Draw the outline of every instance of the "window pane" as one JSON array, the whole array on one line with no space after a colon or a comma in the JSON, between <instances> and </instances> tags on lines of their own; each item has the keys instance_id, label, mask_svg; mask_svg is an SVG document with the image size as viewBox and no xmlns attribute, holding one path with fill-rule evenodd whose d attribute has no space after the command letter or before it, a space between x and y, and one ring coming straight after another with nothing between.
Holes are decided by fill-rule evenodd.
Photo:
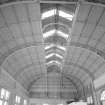
<instances>
[{"instance_id":1,"label":"window pane","mask_svg":"<svg viewBox=\"0 0 105 105\"><path fill-rule=\"evenodd\" d=\"M5 89L2 88L1 91L1 97L2 99L5 95Z\"/></svg>"},{"instance_id":2,"label":"window pane","mask_svg":"<svg viewBox=\"0 0 105 105\"><path fill-rule=\"evenodd\" d=\"M7 100L6 102L5 100L4 105L8 105Z\"/></svg>"},{"instance_id":3,"label":"window pane","mask_svg":"<svg viewBox=\"0 0 105 105\"><path fill-rule=\"evenodd\" d=\"M104 100L105 100L105 92L104 90L101 94L101 101Z\"/></svg>"},{"instance_id":4,"label":"window pane","mask_svg":"<svg viewBox=\"0 0 105 105\"><path fill-rule=\"evenodd\" d=\"M20 99L22 99L18 96L16 96L16 100L15 98L16 103L20 103Z\"/></svg>"},{"instance_id":5,"label":"window pane","mask_svg":"<svg viewBox=\"0 0 105 105\"><path fill-rule=\"evenodd\" d=\"M20 103L20 97L18 97L18 103Z\"/></svg>"},{"instance_id":6,"label":"window pane","mask_svg":"<svg viewBox=\"0 0 105 105\"><path fill-rule=\"evenodd\" d=\"M6 94L5 99L8 100L10 95L10 92L6 91Z\"/></svg>"},{"instance_id":7,"label":"window pane","mask_svg":"<svg viewBox=\"0 0 105 105\"><path fill-rule=\"evenodd\" d=\"M3 103L1 99L0 101L0 105L3 105L1 104Z\"/></svg>"},{"instance_id":8,"label":"window pane","mask_svg":"<svg viewBox=\"0 0 105 105\"><path fill-rule=\"evenodd\" d=\"M27 105L27 100L24 100L24 105Z\"/></svg>"}]
</instances>

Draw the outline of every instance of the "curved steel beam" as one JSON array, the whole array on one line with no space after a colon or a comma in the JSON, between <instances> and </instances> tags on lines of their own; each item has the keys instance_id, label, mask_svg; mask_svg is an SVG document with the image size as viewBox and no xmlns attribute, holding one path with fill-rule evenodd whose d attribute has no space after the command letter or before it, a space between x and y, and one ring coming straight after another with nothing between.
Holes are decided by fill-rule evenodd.
<instances>
[{"instance_id":1,"label":"curved steel beam","mask_svg":"<svg viewBox=\"0 0 105 105\"><path fill-rule=\"evenodd\" d=\"M83 48L91 51L102 57L104 60L105 58L105 53L100 50L86 44L82 44L78 42L72 42L68 45L73 46Z\"/></svg>"},{"instance_id":2,"label":"curved steel beam","mask_svg":"<svg viewBox=\"0 0 105 105\"><path fill-rule=\"evenodd\" d=\"M9 50L7 51L9 52L4 52L6 53L2 54L2 56L0 56L0 67L6 59L12 54L19 50L29 47L34 46L38 46L42 44L44 44L39 42L38 44L38 42L34 43L33 42L31 43L22 44L13 48ZM87 49L95 53L104 59L105 57L105 53L95 48L88 45L81 44L79 43L72 42L71 41L70 46L73 46L82 48ZM94 79L94 76L89 72L87 71L90 71L80 66L79 67L83 69L81 70L84 70L86 72ZM74 65L76 66L75 63Z\"/></svg>"},{"instance_id":3,"label":"curved steel beam","mask_svg":"<svg viewBox=\"0 0 105 105\"><path fill-rule=\"evenodd\" d=\"M72 62L66 62L63 64L70 66L68 65L72 65L72 66L80 68L82 70L87 74L88 74L88 76L92 78L93 81L95 78L92 72L88 69L82 66Z\"/></svg>"},{"instance_id":4,"label":"curved steel beam","mask_svg":"<svg viewBox=\"0 0 105 105\"><path fill-rule=\"evenodd\" d=\"M84 87L84 83L82 83L82 81L78 78L72 75L64 73L58 72L61 74L67 79L73 83L76 87L76 90L77 88L79 93L80 90L78 89L80 89ZM36 78L38 79L33 79L33 80L29 85L28 90L29 90L33 83L42 78L41 74L40 77ZM44 75L43 74L43 76L44 76ZM79 88L79 87L80 87L81 88Z\"/></svg>"},{"instance_id":5,"label":"curved steel beam","mask_svg":"<svg viewBox=\"0 0 105 105\"><path fill-rule=\"evenodd\" d=\"M87 69L77 64L75 64L72 62L68 62L64 63L67 65L71 65L75 67L78 67L79 68L87 74L88 74L90 78L92 78L93 81L94 79L94 75L91 73L93 72L91 72ZM31 66L35 66L35 64L33 65L34 64L30 64L28 65L27 65L19 70L18 70L14 76L14 77L16 80L18 76L19 78L19 75L25 72L28 72L25 70L29 70L27 69L31 67ZM42 61L41 65L43 63ZM37 66L37 61L36 64Z\"/></svg>"},{"instance_id":6,"label":"curved steel beam","mask_svg":"<svg viewBox=\"0 0 105 105\"><path fill-rule=\"evenodd\" d=\"M8 50L8 52L6 52L3 54L2 55L1 57L0 55L0 65L4 64L3 63L6 59L8 57L15 52L19 50L33 46L37 46L44 45L44 43L40 42L29 42L31 43L22 44L13 48ZM95 53L104 59L105 57L105 53L100 50L95 48L88 45L83 44L75 42L71 42L69 45L69 46L73 46L82 48L87 49Z\"/></svg>"}]
</instances>

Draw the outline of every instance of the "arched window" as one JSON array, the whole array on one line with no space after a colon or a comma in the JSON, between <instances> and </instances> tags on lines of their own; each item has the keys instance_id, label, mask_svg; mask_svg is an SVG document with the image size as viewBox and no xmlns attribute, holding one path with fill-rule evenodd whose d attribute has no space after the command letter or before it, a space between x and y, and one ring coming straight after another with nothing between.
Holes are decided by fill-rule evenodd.
<instances>
[{"instance_id":1,"label":"arched window","mask_svg":"<svg viewBox=\"0 0 105 105\"><path fill-rule=\"evenodd\" d=\"M100 99L101 103L101 105L105 105L105 91L104 89L101 93Z\"/></svg>"},{"instance_id":2,"label":"arched window","mask_svg":"<svg viewBox=\"0 0 105 105\"><path fill-rule=\"evenodd\" d=\"M99 100L104 101L105 101L105 90L103 90L101 94L101 99Z\"/></svg>"}]
</instances>

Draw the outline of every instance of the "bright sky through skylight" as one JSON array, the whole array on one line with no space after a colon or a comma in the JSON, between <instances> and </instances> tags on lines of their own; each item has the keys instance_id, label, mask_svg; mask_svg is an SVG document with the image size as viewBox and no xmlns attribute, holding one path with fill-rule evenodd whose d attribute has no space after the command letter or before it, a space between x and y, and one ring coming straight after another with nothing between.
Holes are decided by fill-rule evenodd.
<instances>
[{"instance_id":1,"label":"bright sky through skylight","mask_svg":"<svg viewBox=\"0 0 105 105\"><path fill-rule=\"evenodd\" d=\"M66 39L68 38L68 34L66 34L63 32L62 31L53 29L54 30L51 30L45 33L43 33L43 38L47 38L51 36L55 33L56 33L60 36Z\"/></svg>"},{"instance_id":2,"label":"bright sky through skylight","mask_svg":"<svg viewBox=\"0 0 105 105\"><path fill-rule=\"evenodd\" d=\"M56 9L51 9L53 10L50 10L46 12L45 11L42 15L42 20L49 17L56 15Z\"/></svg>"},{"instance_id":3,"label":"bright sky through skylight","mask_svg":"<svg viewBox=\"0 0 105 105\"><path fill-rule=\"evenodd\" d=\"M58 45L57 44L57 48L61 49L62 50L66 51L66 48L62 46Z\"/></svg>"},{"instance_id":4,"label":"bright sky through skylight","mask_svg":"<svg viewBox=\"0 0 105 105\"><path fill-rule=\"evenodd\" d=\"M45 50L47 50L55 46L53 45L55 44L51 44L46 46L45 45Z\"/></svg>"},{"instance_id":5,"label":"bright sky through skylight","mask_svg":"<svg viewBox=\"0 0 105 105\"><path fill-rule=\"evenodd\" d=\"M56 53L56 57L60 57L58 58L63 59L63 56L60 55Z\"/></svg>"},{"instance_id":6,"label":"bright sky through skylight","mask_svg":"<svg viewBox=\"0 0 105 105\"><path fill-rule=\"evenodd\" d=\"M60 16L69 20L72 21L73 17L74 16L63 11L59 10L59 16Z\"/></svg>"},{"instance_id":7,"label":"bright sky through skylight","mask_svg":"<svg viewBox=\"0 0 105 105\"><path fill-rule=\"evenodd\" d=\"M62 31L58 30L57 32L59 36L60 36L66 39L68 38L68 34L63 33Z\"/></svg>"},{"instance_id":8,"label":"bright sky through skylight","mask_svg":"<svg viewBox=\"0 0 105 105\"><path fill-rule=\"evenodd\" d=\"M53 56L55 56L61 59L63 59L63 56L60 55L56 53L50 53L52 54L48 54L45 58L47 59Z\"/></svg>"},{"instance_id":9,"label":"bright sky through skylight","mask_svg":"<svg viewBox=\"0 0 105 105\"><path fill-rule=\"evenodd\" d=\"M46 46L45 45L45 50L47 50L54 47L54 46L61 50L66 51L66 48L65 47L60 45L51 44Z\"/></svg>"},{"instance_id":10,"label":"bright sky through skylight","mask_svg":"<svg viewBox=\"0 0 105 105\"><path fill-rule=\"evenodd\" d=\"M52 60L48 62L47 65L51 64L55 64L54 63L58 65L62 65L61 64L60 62L55 60Z\"/></svg>"},{"instance_id":11,"label":"bright sky through skylight","mask_svg":"<svg viewBox=\"0 0 105 105\"><path fill-rule=\"evenodd\" d=\"M56 30L54 29L55 30L51 30L45 33L43 33L43 38L46 38L53 35L54 34Z\"/></svg>"},{"instance_id":12,"label":"bright sky through skylight","mask_svg":"<svg viewBox=\"0 0 105 105\"><path fill-rule=\"evenodd\" d=\"M42 20L52 16L57 15L57 9L53 9L51 10L50 10L46 12L42 13L42 18L41 16ZM73 14L70 14L65 12L61 10L58 10L58 14L59 16L69 20L72 21L73 17Z\"/></svg>"},{"instance_id":13,"label":"bright sky through skylight","mask_svg":"<svg viewBox=\"0 0 105 105\"><path fill-rule=\"evenodd\" d=\"M48 54L45 58L47 59L53 56L54 56L55 53L50 53L52 54Z\"/></svg>"}]
</instances>

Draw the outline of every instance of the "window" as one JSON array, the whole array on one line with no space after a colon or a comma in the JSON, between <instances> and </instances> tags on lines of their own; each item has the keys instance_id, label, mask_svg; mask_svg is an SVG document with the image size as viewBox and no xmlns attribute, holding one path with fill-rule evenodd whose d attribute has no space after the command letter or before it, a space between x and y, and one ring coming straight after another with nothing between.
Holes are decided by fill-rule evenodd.
<instances>
[{"instance_id":1,"label":"window","mask_svg":"<svg viewBox=\"0 0 105 105\"><path fill-rule=\"evenodd\" d=\"M105 89L101 94L101 99L99 100L104 101L105 101Z\"/></svg>"},{"instance_id":2,"label":"window","mask_svg":"<svg viewBox=\"0 0 105 105\"><path fill-rule=\"evenodd\" d=\"M0 98L0 105L4 104L3 103L3 102Z\"/></svg>"},{"instance_id":3,"label":"window","mask_svg":"<svg viewBox=\"0 0 105 105\"><path fill-rule=\"evenodd\" d=\"M24 100L24 105L27 105L27 100Z\"/></svg>"},{"instance_id":4,"label":"window","mask_svg":"<svg viewBox=\"0 0 105 105\"><path fill-rule=\"evenodd\" d=\"M88 104L92 104L93 103L93 99L92 96L88 96L90 97L87 97L87 102Z\"/></svg>"},{"instance_id":5,"label":"window","mask_svg":"<svg viewBox=\"0 0 105 105\"><path fill-rule=\"evenodd\" d=\"M0 105L8 105L8 101L10 96L10 92L7 90L3 88L1 89L0 100Z\"/></svg>"},{"instance_id":6,"label":"window","mask_svg":"<svg viewBox=\"0 0 105 105\"><path fill-rule=\"evenodd\" d=\"M105 90L103 90L101 94L100 101L101 105L105 105Z\"/></svg>"},{"instance_id":7,"label":"window","mask_svg":"<svg viewBox=\"0 0 105 105\"><path fill-rule=\"evenodd\" d=\"M21 98L18 96L16 96L15 101L15 105L19 105L20 103Z\"/></svg>"}]
</instances>

